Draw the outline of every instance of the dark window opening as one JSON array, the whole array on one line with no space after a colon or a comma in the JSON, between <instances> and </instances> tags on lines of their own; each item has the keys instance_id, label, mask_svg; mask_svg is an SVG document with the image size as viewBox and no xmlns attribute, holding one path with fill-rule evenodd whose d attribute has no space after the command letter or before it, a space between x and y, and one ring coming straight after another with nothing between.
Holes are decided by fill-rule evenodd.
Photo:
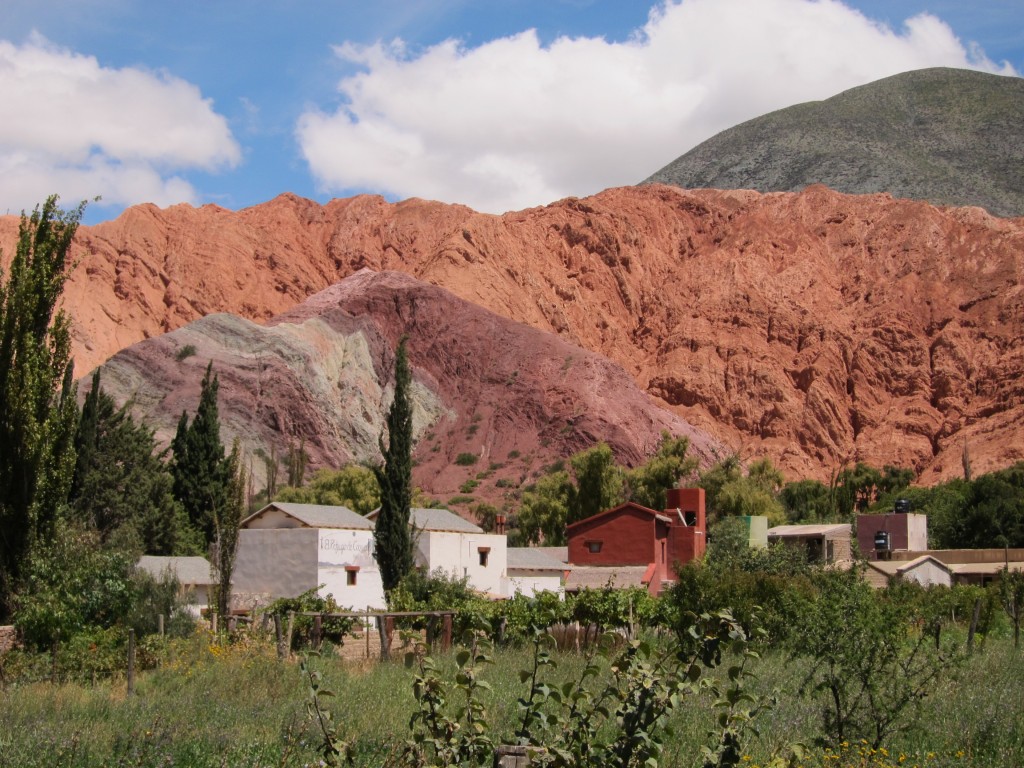
<instances>
[{"instance_id":1,"label":"dark window opening","mask_svg":"<svg viewBox=\"0 0 1024 768\"><path fill-rule=\"evenodd\" d=\"M602 549L603 542L599 541L587 541L586 544L589 553L600 553Z\"/></svg>"}]
</instances>

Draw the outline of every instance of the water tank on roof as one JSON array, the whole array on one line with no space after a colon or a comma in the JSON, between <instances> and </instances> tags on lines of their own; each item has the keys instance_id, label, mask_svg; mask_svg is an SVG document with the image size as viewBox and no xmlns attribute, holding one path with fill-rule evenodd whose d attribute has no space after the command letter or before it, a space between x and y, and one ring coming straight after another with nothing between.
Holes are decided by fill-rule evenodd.
<instances>
[{"instance_id":1,"label":"water tank on roof","mask_svg":"<svg viewBox=\"0 0 1024 768\"><path fill-rule=\"evenodd\" d=\"M891 537L889 531L877 531L874 537L874 547L877 553L881 553L890 551L891 545Z\"/></svg>"},{"instance_id":2,"label":"water tank on roof","mask_svg":"<svg viewBox=\"0 0 1024 768\"><path fill-rule=\"evenodd\" d=\"M897 499L894 503L894 513L910 513L911 509L911 505L909 499Z\"/></svg>"}]
</instances>

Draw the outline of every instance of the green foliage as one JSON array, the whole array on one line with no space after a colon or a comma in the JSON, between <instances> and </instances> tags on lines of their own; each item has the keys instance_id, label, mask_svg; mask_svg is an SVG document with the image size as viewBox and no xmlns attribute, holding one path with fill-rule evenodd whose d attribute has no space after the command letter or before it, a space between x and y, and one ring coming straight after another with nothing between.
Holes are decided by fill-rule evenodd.
<instances>
[{"instance_id":1,"label":"green foliage","mask_svg":"<svg viewBox=\"0 0 1024 768\"><path fill-rule=\"evenodd\" d=\"M493 505L485 503L480 503L474 509L474 513L479 524L484 531L489 533L494 532L496 528L497 518L501 513L499 509Z\"/></svg>"},{"instance_id":2,"label":"green foliage","mask_svg":"<svg viewBox=\"0 0 1024 768\"><path fill-rule=\"evenodd\" d=\"M745 476L738 455L734 454L720 461L700 475L698 484L705 489L710 523L725 517L738 516L767 516L770 525L785 523L785 511L777 497L783 486L784 479L781 473L767 457L750 464Z\"/></svg>"},{"instance_id":3,"label":"green foliage","mask_svg":"<svg viewBox=\"0 0 1024 768\"><path fill-rule=\"evenodd\" d=\"M231 582L236 556L240 524L246 513L246 491L247 479L245 470L241 463L240 441L236 438L223 470L226 477L226 483L221 503L214 511L214 528L215 532L213 566L217 578L216 593L216 604L218 613L222 616L230 615Z\"/></svg>"},{"instance_id":4,"label":"green foliage","mask_svg":"<svg viewBox=\"0 0 1024 768\"><path fill-rule=\"evenodd\" d=\"M186 344L177 350L175 354L175 360L178 362L182 362L188 358L195 355L197 350L194 344Z\"/></svg>"},{"instance_id":5,"label":"green foliage","mask_svg":"<svg viewBox=\"0 0 1024 768\"><path fill-rule=\"evenodd\" d=\"M479 458L475 453L462 452L458 454L455 460L455 464L461 466L470 466L476 464Z\"/></svg>"},{"instance_id":6,"label":"green foliage","mask_svg":"<svg viewBox=\"0 0 1024 768\"><path fill-rule=\"evenodd\" d=\"M216 537L215 522L217 511L223 507L230 480L223 446L221 442L217 398L219 383L210 362L201 384L200 402L194 419L190 424L186 412L182 413L171 447L173 452L172 470L174 495L185 508L190 524L201 533L206 544L214 543Z\"/></svg>"},{"instance_id":7,"label":"green foliage","mask_svg":"<svg viewBox=\"0 0 1024 768\"><path fill-rule=\"evenodd\" d=\"M380 505L380 488L375 474L372 469L357 465L348 465L339 470L321 469L314 473L309 483L300 488L289 486L282 488L274 497L274 501L316 504L334 506L345 506L362 515L366 515Z\"/></svg>"},{"instance_id":8,"label":"green foliage","mask_svg":"<svg viewBox=\"0 0 1024 768\"><path fill-rule=\"evenodd\" d=\"M0 269L0 533L0 621L9 615L12 595L21 581L23 564L35 543L51 536L59 505L65 500L73 473L75 458L72 443L77 412L72 374L70 320L62 310L55 310L69 273L68 251L84 210L84 203L70 211L59 210L57 196L52 196L29 216L21 215L17 245L6 274Z\"/></svg>"},{"instance_id":9,"label":"green foliage","mask_svg":"<svg viewBox=\"0 0 1024 768\"><path fill-rule=\"evenodd\" d=\"M823 694L822 724L825 741L835 747L844 742L863 738L877 750L896 730L906 727L908 719L923 699L934 690L946 670L956 659L951 650L945 653L933 647L927 634L912 631L912 620L919 618L909 610L907 601L899 599L899 593L877 593L864 581L860 571L855 569L848 572L824 571L815 576L816 595L802 606L799 616L799 641L792 646L794 655L809 657L814 663L804 683L804 689Z\"/></svg>"},{"instance_id":10,"label":"green foliage","mask_svg":"<svg viewBox=\"0 0 1024 768\"><path fill-rule=\"evenodd\" d=\"M293 598L279 598L268 605L264 612L269 615L278 615L285 618L290 611L295 613L292 631L291 651L312 650L313 617L301 614L313 613L320 614L341 613L350 610L339 605L331 595L324 597L319 594L319 587L308 590ZM350 617L328 617L321 622L321 638L339 646L343 645L345 636L352 632L357 620Z\"/></svg>"},{"instance_id":11,"label":"green foliage","mask_svg":"<svg viewBox=\"0 0 1024 768\"><path fill-rule=\"evenodd\" d=\"M568 499L566 524L570 524L587 518L621 503L625 500L624 491L625 481L624 472L616 463L610 447L604 443L600 443L592 448L576 454L569 460L576 482L570 491Z\"/></svg>"},{"instance_id":12,"label":"green foliage","mask_svg":"<svg viewBox=\"0 0 1024 768\"><path fill-rule=\"evenodd\" d=\"M487 713L480 695L491 690L491 685L480 677L484 669L492 663L489 644L481 629L466 631L463 647L454 654L457 667L454 683L445 680L439 667L432 657L422 654L418 658L418 669L413 682L413 692L418 706L410 721L410 735L402 755L404 764L412 766L436 765L445 766L485 765L494 753L494 743L488 732Z\"/></svg>"},{"instance_id":13,"label":"green foliage","mask_svg":"<svg viewBox=\"0 0 1024 768\"><path fill-rule=\"evenodd\" d=\"M524 491L517 517L517 528L525 544L543 543L549 546L557 546L566 544L566 534L565 529L568 519L569 502L573 489L568 473L561 471L540 478L532 491Z\"/></svg>"},{"instance_id":14,"label":"green foliage","mask_svg":"<svg viewBox=\"0 0 1024 768\"><path fill-rule=\"evenodd\" d=\"M830 488L817 480L801 480L787 483L783 487L779 495L779 499L785 511L787 522L795 524L805 523L809 524L827 521L835 516Z\"/></svg>"},{"instance_id":15,"label":"green foliage","mask_svg":"<svg viewBox=\"0 0 1024 768\"><path fill-rule=\"evenodd\" d=\"M412 495L411 459L412 453L412 407L410 396L411 376L403 337L396 351L394 396L386 420L388 443L384 444L384 435L380 439L380 447L384 461L383 466L373 469L380 488L381 503L375 526L375 555L379 566L385 592L391 592L413 568L413 543L409 524Z\"/></svg>"},{"instance_id":16,"label":"green foliage","mask_svg":"<svg viewBox=\"0 0 1024 768\"><path fill-rule=\"evenodd\" d=\"M123 552L100 549L95 535L58 523L51 542L34 548L25 565L25 588L18 593L15 624L28 646L42 649L64 642L78 634L108 627L118 623L129 615L133 602L133 590L131 576L132 559Z\"/></svg>"},{"instance_id":17,"label":"green foliage","mask_svg":"<svg viewBox=\"0 0 1024 768\"><path fill-rule=\"evenodd\" d=\"M628 499L651 509L660 510L664 509L666 504L666 490L677 486L682 479L695 473L698 466L697 457L688 457L689 441L686 437L673 438L668 431L663 431L659 445L654 455L643 464L626 472L625 480Z\"/></svg>"},{"instance_id":18,"label":"green foliage","mask_svg":"<svg viewBox=\"0 0 1024 768\"><path fill-rule=\"evenodd\" d=\"M1024 571L1012 571L1006 566L1001 572L999 582L999 594L1000 600L1007 615L1010 619L1013 627L1015 649L1020 647L1020 629L1022 617L1024 610Z\"/></svg>"},{"instance_id":19,"label":"green foliage","mask_svg":"<svg viewBox=\"0 0 1024 768\"><path fill-rule=\"evenodd\" d=\"M102 390L99 368L93 374L91 389L85 398L75 438L77 461L69 498L72 516L84 526L97 532L101 543L114 543L155 555L173 555L196 554L204 550L200 532L190 525L183 508L173 496L173 478L157 452L152 430L133 421L126 407L117 409L112 398Z\"/></svg>"},{"instance_id":20,"label":"green foliage","mask_svg":"<svg viewBox=\"0 0 1024 768\"><path fill-rule=\"evenodd\" d=\"M308 719L314 723L320 735L318 747L322 766L338 766L352 764L352 746L340 736L340 727L333 715L333 711L325 707L324 698L336 696L332 691L325 687L323 673L314 667L311 661L317 654L311 651L305 653L300 662L300 671L308 687L309 692L306 704Z\"/></svg>"}]
</instances>

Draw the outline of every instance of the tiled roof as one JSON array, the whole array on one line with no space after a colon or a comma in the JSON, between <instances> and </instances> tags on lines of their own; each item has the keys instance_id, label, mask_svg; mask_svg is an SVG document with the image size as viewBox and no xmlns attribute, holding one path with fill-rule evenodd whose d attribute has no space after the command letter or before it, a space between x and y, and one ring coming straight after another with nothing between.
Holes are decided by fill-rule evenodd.
<instances>
[{"instance_id":1,"label":"tiled roof","mask_svg":"<svg viewBox=\"0 0 1024 768\"><path fill-rule=\"evenodd\" d=\"M572 591L589 588L591 589L636 587L645 586L643 579L648 570L648 566L573 566L565 582L565 590Z\"/></svg>"},{"instance_id":2,"label":"tiled roof","mask_svg":"<svg viewBox=\"0 0 1024 768\"><path fill-rule=\"evenodd\" d=\"M507 570L562 571L568 570L569 566L563 561L554 557L543 549L532 547L508 547L507 552Z\"/></svg>"},{"instance_id":3,"label":"tiled roof","mask_svg":"<svg viewBox=\"0 0 1024 768\"><path fill-rule=\"evenodd\" d=\"M258 512L242 521L242 526L259 516L269 509L273 508L281 511L298 520L307 526L313 528L356 529L361 530L372 530L374 526L373 522L344 506L334 506L305 504L285 502L273 502Z\"/></svg>"},{"instance_id":4,"label":"tiled roof","mask_svg":"<svg viewBox=\"0 0 1024 768\"><path fill-rule=\"evenodd\" d=\"M483 529L473 523L446 509L430 508L411 508L411 522L418 529L430 531L447 531L467 533L483 533Z\"/></svg>"},{"instance_id":5,"label":"tiled roof","mask_svg":"<svg viewBox=\"0 0 1024 768\"><path fill-rule=\"evenodd\" d=\"M142 556L137 564L137 568L148 573L158 580L169 574L173 575L182 586L203 585L210 585L215 583L210 562L205 558L197 556L179 557Z\"/></svg>"}]
</instances>

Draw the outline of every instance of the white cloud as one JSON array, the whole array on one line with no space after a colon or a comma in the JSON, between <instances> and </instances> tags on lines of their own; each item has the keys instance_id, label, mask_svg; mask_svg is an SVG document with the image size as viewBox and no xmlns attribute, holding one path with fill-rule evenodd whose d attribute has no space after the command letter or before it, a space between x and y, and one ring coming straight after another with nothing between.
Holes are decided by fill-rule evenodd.
<instances>
[{"instance_id":1,"label":"white cloud","mask_svg":"<svg viewBox=\"0 0 1024 768\"><path fill-rule=\"evenodd\" d=\"M718 131L770 111L804 101L827 98L843 90L903 71L934 66L964 67L1016 75L1008 64L998 67L973 45L964 45L945 22L926 13L909 19L898 32L834 0L671 0L653 8L647 24L625 43L592 38L561 38L543 47L533 30L471 48L450 40L412 55L401 43L338 46L335 54L363 69L338 83L344 106L334 110L309 109L298 121L296 135L311 170L323 191L371 189L400 197L417 196L464 203L480 210L498 212L542 204L564 196L590 194L607 187L635 183Z\"/></svg>"},{"instance_id":2,"label":"white cloud","mask_svg":"<svg viewBox=\"0 0 1024 768\"><path fill-rule=\"evenodd\" d=\"M0 124L0 212L26 210L56 191L67 204L101 195L105 204L124 205L147 201L162 205L196 201L197 194L189 183L175 174L190 169L213 171L238 164L242 154L225 121L193 85L170 75L130 68L116 69L101 67L96 59L59 48L35 34L22 46L0 39L0 100L5 114Z\"/></svg>"}]
</instances>

